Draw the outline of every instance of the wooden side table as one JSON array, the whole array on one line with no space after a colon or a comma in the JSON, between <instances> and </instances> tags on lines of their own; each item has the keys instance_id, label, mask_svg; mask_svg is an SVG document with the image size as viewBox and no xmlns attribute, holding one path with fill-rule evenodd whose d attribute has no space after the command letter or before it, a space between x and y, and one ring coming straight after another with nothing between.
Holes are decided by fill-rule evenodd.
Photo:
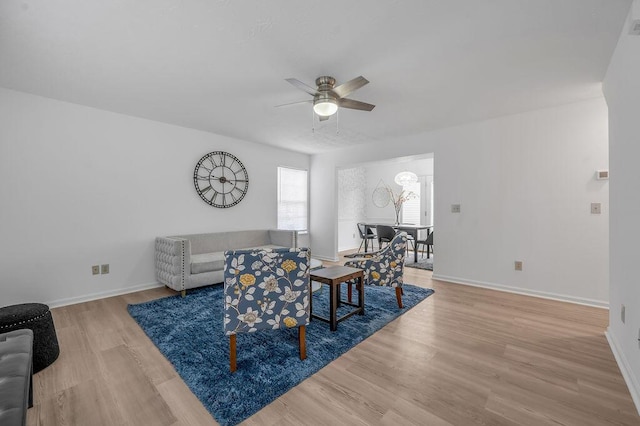
<instances>
[{"instance_id":1,"label":"wooden side table","mask_svg":"<svg viewBox=\"0 0 640 426\"><path fill-rule=\"evenodd\" d=\"M329 317L324 317L313 313L313 305L310 306L311 312L311 318L318 319L329 323L331 331L337 331L337 324L355 314L364 315L364 291L363 270L361 269L344 266L332 266L321 269L312 270L310 274L310 279L317 282L328 285L330 290L329 299ZM340 290L341 283L348 282L355 279L357 280L356 287L358 291L358 304L351 303L351 288L349 288L349 299L346 301L341 299ZM343 304L355 307L356 308L337 319L337 308Z\"/></svg>"}]
</instances>

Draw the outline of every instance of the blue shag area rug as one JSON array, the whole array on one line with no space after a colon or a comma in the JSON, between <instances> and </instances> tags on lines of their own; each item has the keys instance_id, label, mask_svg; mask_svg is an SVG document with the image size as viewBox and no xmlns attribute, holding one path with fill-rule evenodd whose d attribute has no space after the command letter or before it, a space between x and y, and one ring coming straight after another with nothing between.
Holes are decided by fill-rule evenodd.
<instances>
[{"instance_id":1,"label":"blue shag area rug","mask_svg":"<svg viewBox=\"0 0 640 426\"><path fill-rule=\"evenodd\" d=\"M223 333L223 287L219 285L190 290L185 298L178 295L128 306L128 311L163 354L173 365L184 381L218 422L222 425L234 425L252 415L369 336L432 294L433 290L404 284L403 309L398 309L394 289L386 287L365 286L365 316L355 315L339 323L337 331L331 333L328 323L313 319L306 329L307 360L299 360L297 329L269 331L237 335L237 371L232 374L229 370L229 338ZM328 288L324 285L322 290L314 293L313 308L319 315L328 316ZM343 305L342 310L348 311L353 308ZM346 296L346 284L341 294ZM354 288L354 302L358 299Z\"/></svg>"}]
</instances>

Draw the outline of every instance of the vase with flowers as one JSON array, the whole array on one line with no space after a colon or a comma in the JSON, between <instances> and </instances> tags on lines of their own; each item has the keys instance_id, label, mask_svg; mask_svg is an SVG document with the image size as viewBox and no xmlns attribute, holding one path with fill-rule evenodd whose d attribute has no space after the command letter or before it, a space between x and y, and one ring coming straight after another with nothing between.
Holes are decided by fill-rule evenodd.
<instances>
[{"instance_id":1,"label":"vase with flowers","mask_svg":"<svg viewBox=\"0 0 640 426\"><path fill-rule=\"evenodd\" d=\"M395 225L400 225L400 213L402 209L402 206L406 201L417 198L419 197L413 191L409 191L402 189L397 195L391 188L387 186L387 190L389 193L390 198L394 205L396 219L395 221Z\"/></svg>"}]
</instances>

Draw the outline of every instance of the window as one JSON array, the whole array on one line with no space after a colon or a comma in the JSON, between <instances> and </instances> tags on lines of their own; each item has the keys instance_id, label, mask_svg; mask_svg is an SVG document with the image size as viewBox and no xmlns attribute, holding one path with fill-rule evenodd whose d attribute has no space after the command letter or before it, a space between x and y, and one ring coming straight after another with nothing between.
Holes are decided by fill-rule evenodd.
<instances>
[{"instance_id":1,"label":"window","mask_svg":"<svg viewBox=\"0 0 640 426\"><path fill-rule=\"evenodd\" d=\"M406 201L402 205L402 222L405 223L417 224L421 224L421 185L420 181L415 183L409 184L403 186L403 190L407 192L412 192L417 196Z\"/></svg>"},{"instance_id":2,"label":"window","mask_svg":"<svg viewBox=\"0 0 640 426\"><path fill-rule=\"evenodd\" d=\"M308 171L283 167L278 167L278 212L277 225L278 229L291 230L307 230L308 206Z\"/></svg>"}]
</instances>

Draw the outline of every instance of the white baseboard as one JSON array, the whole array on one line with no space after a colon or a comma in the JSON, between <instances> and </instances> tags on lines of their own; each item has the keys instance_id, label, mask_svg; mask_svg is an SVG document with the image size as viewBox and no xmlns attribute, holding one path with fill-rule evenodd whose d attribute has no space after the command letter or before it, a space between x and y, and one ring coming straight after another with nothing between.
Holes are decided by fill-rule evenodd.
<instances>
[{"instance_id":1,"label":"white baseboard","mask_svg":"<svg viewBox=\"0 0 640 426\"><path fill-rule=\"evenodd\" d=\"M638 380L633 373L627 361L625 356L612 333L608 329L605 334L625 382L638 412L640 415L640 385Z\"/></svg>"},{"instance_id":2,"label":"white baseboard","mask_svg":"<svg viewBox=\"0 0 640 426\"><path fill-rule=\"evenodd\" d=\"M518 294L566 302L607 309L609 308L609 303L605 301L578 297L566 295L519 288L487 282L471 280L460 278L441 275L434 273L432 276L433 279L472 286L491 289L501 291Z\"/></svg>"},{"instance_id":3,"label":"white baseboard","mask_svg":"<svg viewBox=\"0 0 640 426\"><path fill-rule=\"evenodd\" d=\"M54 308L85 302L121 295L164 286L163 284L156 282L152 283L142 284L131 287L128 287L85 295L74 297L55 300L46 302L50 308Z\"/></svg>"}]
</instances>

